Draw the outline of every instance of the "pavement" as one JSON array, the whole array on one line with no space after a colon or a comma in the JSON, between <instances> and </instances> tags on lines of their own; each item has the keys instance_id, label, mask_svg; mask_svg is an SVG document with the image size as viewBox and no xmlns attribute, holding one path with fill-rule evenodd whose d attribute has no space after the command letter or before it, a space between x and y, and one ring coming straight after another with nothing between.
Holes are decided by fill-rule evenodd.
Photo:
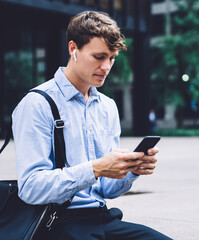
<instances>
[{"instance_id":1,"label":"pavement","mask_svg":"<svg viewBox=\"0 0 199 240\"><path fill-rule=\"evenodd\" d=\"M107 200L108 207L118 207L124 212L123 220L146 225L155 229L176 240L199 240L199 158L198 153L199 137L162 137L161 141L158 144L160 151L158 155L158 162L154 174L149 176L142 176L137 179L128 194L126 194L116 199ZM16 179L14 155L14 147L12 141L0 156L0 179ZM121 140L121 147L133 150L142 138L130 137L123 137ZM0 146L2 145L2 141L0 141Z\"/></svg>"}]
</instances>

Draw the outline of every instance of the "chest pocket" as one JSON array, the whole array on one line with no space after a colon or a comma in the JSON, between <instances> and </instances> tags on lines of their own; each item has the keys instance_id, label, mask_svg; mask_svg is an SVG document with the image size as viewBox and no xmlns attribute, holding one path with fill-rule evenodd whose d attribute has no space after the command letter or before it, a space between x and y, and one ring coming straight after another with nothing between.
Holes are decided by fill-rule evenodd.
<instances>
[{"instance_id":1,"label":"chest pocket","mask_svg":"<svg viewBox=\"0 0 199 240\"><path fill-rule=\"evenodd\" d=\"M98 157L98 158L103 156L108 153L112 150L113 140L114 142L114 136L113 131L109 130L100 130L97 135L95 141L96 156Z\"/></svg>"}]
</instances>

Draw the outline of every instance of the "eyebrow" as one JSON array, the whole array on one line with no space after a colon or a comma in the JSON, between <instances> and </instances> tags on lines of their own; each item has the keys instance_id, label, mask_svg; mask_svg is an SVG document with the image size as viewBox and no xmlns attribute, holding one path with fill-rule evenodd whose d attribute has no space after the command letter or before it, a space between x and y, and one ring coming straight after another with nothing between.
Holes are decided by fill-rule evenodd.
<instances>
[{"instance_id":1,"label":"eyebrow","mask_svg":"<svg viewBox=\"0 0 199 240\"><path fill-rule=\"evenodd\" d=\"M109 55L105 52L96 52L92 54L97 55L103 55L107 56ZM116 53L112 55L116 57L117 55L118 57L118 53Z\"/></svg>"}]
</instances>

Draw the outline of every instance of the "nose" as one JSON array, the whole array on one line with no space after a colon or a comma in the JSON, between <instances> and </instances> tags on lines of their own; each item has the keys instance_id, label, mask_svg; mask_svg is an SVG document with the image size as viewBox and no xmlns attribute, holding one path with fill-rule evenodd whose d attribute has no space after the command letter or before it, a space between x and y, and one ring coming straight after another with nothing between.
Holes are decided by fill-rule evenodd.
<instances>
[{"instance_id":1,"label":"nose","mask_svg":"<svg viewBox=\"0 0 199 240\"><path fill-rule=\"evenodd\" d=\"M101 65L101 70L106 71L110 71L110 70L112 66L112 64L110 60L108 59L106 59L106 61L105 59Z\"/></svg>"}]
</instances>

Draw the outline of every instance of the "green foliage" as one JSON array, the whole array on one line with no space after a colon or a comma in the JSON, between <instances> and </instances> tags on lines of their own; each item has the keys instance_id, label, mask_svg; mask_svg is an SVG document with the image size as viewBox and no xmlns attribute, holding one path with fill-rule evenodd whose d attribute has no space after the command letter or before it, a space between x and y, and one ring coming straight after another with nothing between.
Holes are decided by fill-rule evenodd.
<instances>
[{"instance_id":1,"label":"green foliage","mask_svg":"<svg viewBox=\"0 0 199 240\"><path fill-rule=\"evenodd\" d=\"M106 80L104 85L101 87L101 91L108 96L116 100L117 96L117 91L114 90L119 88L123 85L129 85L132 83L133 79L132 63L133 61L133 39L126 39L126 43L128 50L126 51L121 51L117 57L112 69Z\"/></svg>"},{"instance_id":2,"label":"green foliage","mask_svg":"<svg viewBox=\"0 0 199 240\"><path fill-rule=\"evenodd\" d=\"M152 90L156 93L162 93L158 95L159 102L157 105L173 104L178 108L187 105L186 99L194 101L199 105L199 59L198 55L199 51L199 10L198 6L199 2L198 0L185 0L183 1L175 0L178 10L174 17L172 26L174 33L173 35L168 35L159 39L153 46L154 58L154 67L152 71ZM190 80L187 82L182 81L182 74L187 74Z\"/></svg>"},{"instance_id":3,"label":"green foliage","mask_svg":"<svg viewBox=\"0 0 199 240\"><path fill-rule=\"evenodd\" d=\"M199 136L199 129L162 129L157 131L157 135L162 136L175 136L173 137L180 136Z\"/></svg>"},{"instance_id":4,"label":"green foliage","mask_svg":"<svg viewBox=\"0 0 199 240\"><path fill-rule=\"evenodd\" d=\"M127 85L131 83L132 81L132 58L132 45L133 47L132 39L126 39L126 44L128 48L128 51L124 51L120 52L118 56L117 55L116 60L113 67L107 80L108 84L115 84L120 85L127 84Z\"/></svg>"}]
</instances>

